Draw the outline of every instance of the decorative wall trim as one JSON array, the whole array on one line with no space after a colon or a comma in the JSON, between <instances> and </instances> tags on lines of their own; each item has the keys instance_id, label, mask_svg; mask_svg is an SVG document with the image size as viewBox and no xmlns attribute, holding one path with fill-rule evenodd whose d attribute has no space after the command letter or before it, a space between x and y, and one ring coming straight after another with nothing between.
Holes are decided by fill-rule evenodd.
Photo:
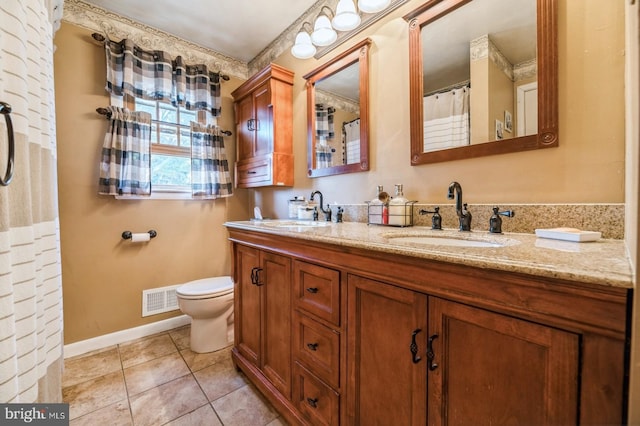
<instances>
[{"instance_id":1,"label":"decorative wall trim","mask_svg":"<svg viewBox=\"0 0 640 426\"><path fill-rule=\"evenodd\" d=\"M316 103L321 103L326 104L340 110L346 111L351 113L360 114L360 108L358 102L327 91L316 89L315 97Z\"/></svg>"},{"instance_id":2,"label":"decorative wall trim","mask_svg":"<svg viewBox=\"0 0 640 426\"><path fill-rule=\"evenodd\" d=\"M190 324L191 318L185 314L175 317L120 331L73 343L64 346L64 357L65 359L118 344L166 331L185 325Z\"/></svg>"},{"instance_id":3,"label":"decorative wall trim","mask_svg":"<svg viewBox=\"0 0 640 426\"><path fill-rule=\"evenodd\" d=\"M63 21L97 32L116 40L127 38L131 39L137 44L146 49L167 51L172 56L182 56L187 63L204 63L210 69L244 80L248 78L248 67L246 63L188 41L181 39L176 36L108 11L80 0L65 0L64 7Z\"/></svg>"}]
</instances>

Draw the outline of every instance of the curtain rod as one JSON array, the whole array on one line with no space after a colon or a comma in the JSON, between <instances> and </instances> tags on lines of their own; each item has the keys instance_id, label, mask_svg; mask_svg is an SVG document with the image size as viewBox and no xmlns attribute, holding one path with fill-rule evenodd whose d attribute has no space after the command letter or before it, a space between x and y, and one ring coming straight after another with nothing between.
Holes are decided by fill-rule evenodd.
<instances>
[{"instance_id":1,"label":"curtain rod","mask_svg":"<svg viewBox=\"0 0 640 426\"><path fill-rule=\"evenodd\" d=\"M107 119L111 119L111 113L109 109L108 108L98 107L100 108L96 108L96 112L101 115L105 115ZM221 133L227 136L231 136L233 132L226 130L220 130L220 134Z\"/></svg>"},{"instance_id":2,"label":"curtain rod","mask_svg":"<svg viewBox=\"0 0 640 426\"><path fill-rule=\"evenodd\" d=\"M103 44L105 43L106 39L102 34L96 33L92 33L92 38L98 42L98 43ZM227 75L219 72L220 77L225 81L229 81L230 77Z\"/></svg>"}]
</instances>

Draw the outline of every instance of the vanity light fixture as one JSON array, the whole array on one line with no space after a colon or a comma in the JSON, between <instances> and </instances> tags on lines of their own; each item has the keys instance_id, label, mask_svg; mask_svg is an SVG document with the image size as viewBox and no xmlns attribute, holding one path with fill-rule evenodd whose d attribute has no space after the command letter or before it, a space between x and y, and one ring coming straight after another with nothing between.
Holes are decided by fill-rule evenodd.
<instances>
[{"instance_id":1,"label":"vanity light fixture","mask_svg":"<svg viewBox=\"0 0 640 426\"><path fill-rule=\"evenodd\" d=\"M389 6L392 0L358 0L358 6L359 10L365 13L377 13L383 10Z\"/></svg>"},{"instance_id":2,"label":"vanity light fixture","mask_svg":"<svg viewBox=\"0 0 640 426\"><path fill-rule=\"evenodd\" d=\"M353 0L340 0L337 5L335 15L331 22L332 22L333 28L339 31L349 31L355 29L360 24L361 20L360 16L357 11Z\"/></svg>"},{"instance_id":3,"label":"vanity light fixture","mask_svg":"<svg viewBox=\"0 0 640 426\"><path fill-rule=\"evenodd\" d=\"M308 31L304 25L311 26L310 22L304 22L296 37L295 42L291 49L291 55L299 59L309 59L318 53L316 47L325 48L338 40L338 35L336 31L347 32L354 30L362 26L367 27L367 22L375 22L376 17L361 17L362 13L373 15L387 9L391 4L393 0L356 0L339 0L334 14L330 7L326 5L322 6L314 22L313 31ZM391 10L409 0L395 0L395 5ZM340 37L347 36L349 34L344 34ZM326 50L330 48L319 50Z\"/></svg>"},{"instance_id":4,"label":"vanity light fixture","mask_svg":"<svg viewBox=\"0 0 640 426\"><path fill-rule=\"evenodd\" d=\"M314 30L311 36L312 42L317 46L328 46L337 40L337 34L331 24L329 16L323 11L326 9L329 15L333 16L330 8L324 5L321 9L320 13L316 19L314 25Z\"/></svg>"},{"instance_id":5,"label":"vanity light fixture","mask_svg":"<svg viewBox=\"0 0 640 426\"><path fill-rule=\"evenodd\" d=\"M309 34L305 29L305 25L310 26L309 22L304 22L301 27L295 39L295 43L291 49L291 54L295 57L299 59L306 59L310 58L314 56L316 52L316 47L312 43L311 38Z\"/></svg>"}]
</instances>

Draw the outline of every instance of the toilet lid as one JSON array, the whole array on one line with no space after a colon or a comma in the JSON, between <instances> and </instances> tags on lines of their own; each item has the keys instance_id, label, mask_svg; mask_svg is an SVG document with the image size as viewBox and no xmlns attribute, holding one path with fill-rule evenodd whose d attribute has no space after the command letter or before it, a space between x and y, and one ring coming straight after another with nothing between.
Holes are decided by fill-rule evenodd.
<instances>
[{"instance_id":1,"label":"toilet lid","mask_svg":"<svg viewBox=\"0 0 640 426\"><path fill-rule=\"evenodd\" d=\"M205 278L189 282L177 288L176 293L181 296L194 297L203 296L210 297L222 295L232 292L234 285L233 280L228 276L224 276L220 277Z\"/></svg>"}]
</instances>

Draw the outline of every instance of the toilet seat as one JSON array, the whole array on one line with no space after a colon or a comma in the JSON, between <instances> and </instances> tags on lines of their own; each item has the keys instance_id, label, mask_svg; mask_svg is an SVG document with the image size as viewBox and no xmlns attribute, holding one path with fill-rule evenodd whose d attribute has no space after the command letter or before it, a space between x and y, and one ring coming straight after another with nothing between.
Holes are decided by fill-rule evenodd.
<instances>
[{"instance_id":1,"label":"toilet seat","mask_svg":"<svg viewBox=\"0 0 640 426\"><path fill-rule=\"evenodd\" d=\"M176 293L179 298L186 299L202 299L218 297L233 293L234 287L233 280L228 276L223 276L221 277L205 278L189 282L177 288Z\"/></svg>"}]
</instances>

